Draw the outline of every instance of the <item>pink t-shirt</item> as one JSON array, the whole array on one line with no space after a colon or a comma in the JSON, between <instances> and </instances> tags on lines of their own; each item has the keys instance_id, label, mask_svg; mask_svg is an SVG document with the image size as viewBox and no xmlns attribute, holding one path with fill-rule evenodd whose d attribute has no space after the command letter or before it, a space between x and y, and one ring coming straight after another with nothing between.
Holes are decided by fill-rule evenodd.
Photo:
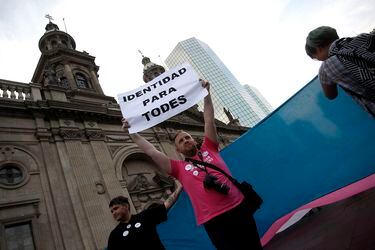
<instances>
[{"instance_id":1,"label":"pink t-shirt","mask_svg":"<svg viewBox=\"0 0 375 250\"><path fill-rule=\"evenodd\" d=\"M213 189L204 189L203 182L206 172L195 166L192 163L180 160L171 160L171 175L179 180L190 198L195 213L197 224L199 225L204 223L216 216L221 214L235 207L241 203L243 199L243 195L233 184L229 179L222 174L210 168L206 167L206 170L211 174L217 177L219 182L224 183L230 187L229 193L227 195L219 193ZM212 164L220 168L230 174L229 170L225 163L219 154L218 149L218 145L206 137L205 138L200 151L204 161ZM201 160L196 154L192 159Z\"/></svg>"}]
</instances>

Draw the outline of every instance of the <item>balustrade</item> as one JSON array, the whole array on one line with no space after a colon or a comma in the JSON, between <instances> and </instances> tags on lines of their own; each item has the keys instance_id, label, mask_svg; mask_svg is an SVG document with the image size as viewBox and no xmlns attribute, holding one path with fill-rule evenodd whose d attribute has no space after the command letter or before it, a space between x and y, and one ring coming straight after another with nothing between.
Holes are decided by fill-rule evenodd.
<instances>
[{"instance_id":1,"label":"balustrade","mask_svg":"<svg viewBox=\"0 0 375 250\"><path fill-rule=\"evenodd\" d=\"M3 80L0 80L0 100L2 99L19 100L23 101L28 100L32 100L31 91L31 89L29 85L24 83L20 83Z\"/></svg>"}]
</instances>

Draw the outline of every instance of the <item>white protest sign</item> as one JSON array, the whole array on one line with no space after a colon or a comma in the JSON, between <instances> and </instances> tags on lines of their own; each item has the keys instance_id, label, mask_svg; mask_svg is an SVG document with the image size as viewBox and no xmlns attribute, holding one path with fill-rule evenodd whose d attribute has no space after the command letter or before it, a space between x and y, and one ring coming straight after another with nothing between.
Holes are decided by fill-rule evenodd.
<instances>
[{"instance_id":1,"label":"white protest sign","mask_svg":"<svg viewBox=\"0 0 375 250\"><path fill-rule=\"evenodd\" d=\"M197 74L190 65L186 63L173 68L142 86L136 89L118 95L122 115L126 118L130 126L129 133L135 133L144 130L162 122L167 119L178 114L194 105L204 98L209 93L206 89L202 87Z\"/></svg>"}]
</instances>

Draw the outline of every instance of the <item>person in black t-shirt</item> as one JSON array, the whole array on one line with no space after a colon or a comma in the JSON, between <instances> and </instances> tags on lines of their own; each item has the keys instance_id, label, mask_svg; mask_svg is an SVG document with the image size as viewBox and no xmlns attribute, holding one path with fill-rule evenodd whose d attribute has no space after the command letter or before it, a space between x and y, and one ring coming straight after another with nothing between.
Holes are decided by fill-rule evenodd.
<instances>
[{"instance_id":1,"label":"person in black t-shirt","mask_svg":"<svg viewBox=\"0 0 375 250\"><path fill-rule=\"evenodd\" d=\"M137 214L133 215L130 212L130 207L128 199L123 196L119 196L111 200L109 204L110 209L113 216L116 221L120 223L111 231L108 241L108 250L132 249L143 250L163 250L165 249L160 239L156 229L157 225L167 220L167 210L173 205L182 189L181 183L176 182L177 186L176 189L163 204L157 204Z\"/></svg>"}]
</instances>

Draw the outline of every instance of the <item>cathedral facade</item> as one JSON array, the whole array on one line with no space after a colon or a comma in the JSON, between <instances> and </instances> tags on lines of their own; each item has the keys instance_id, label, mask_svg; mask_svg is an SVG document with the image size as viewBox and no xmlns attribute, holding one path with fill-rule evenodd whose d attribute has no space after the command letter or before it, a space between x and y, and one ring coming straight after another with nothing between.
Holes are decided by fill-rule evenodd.
<instances>
[{"instance_id":1,"label":"cathedral facade","mask_svg":"<svg viewBox=\"0 0 375 250\"><path fill-rule=\"evenodd\" d=\"M95 63L95 58L86 52L77 51L75 41L70 35L62 31L50 21L46 27L46 31L39 41L41 55L30 84L0 79L0 249L104 249L110 232L116 224L108 208L109 201L115 196L122 195L130 198L132 213L139 212L155 203L163 202L174 189L174 180L158 171L153 161L138 148L121 128L121 112L115 99L104 94L98 79L98 67ZM178 159L182 158L174 149L173 137L178 129L187 130L195 139L203 136L203 114L194 107L140 134L169 156ZM248 129L244 127L229 125L217 121L217 125L221 147L225 147ZM144 57L142 61L144 68L143 78L146 82L164 72L164 68L151 62L149 58Z\"/></svg>"}]
</instances>

